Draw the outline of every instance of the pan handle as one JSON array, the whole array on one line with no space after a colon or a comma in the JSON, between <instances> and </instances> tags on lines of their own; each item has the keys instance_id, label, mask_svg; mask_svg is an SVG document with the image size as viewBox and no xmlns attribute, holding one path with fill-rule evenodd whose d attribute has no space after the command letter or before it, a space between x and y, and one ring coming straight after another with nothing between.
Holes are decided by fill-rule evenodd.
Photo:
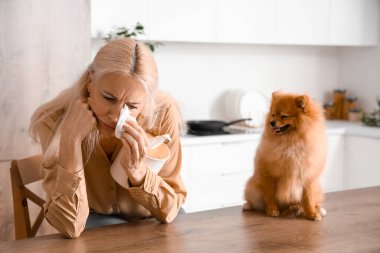
<instances>
[{"instance_id":1,"label":"pan handle","mask_svg":"<svg viewBox=\"0 0 380 253\"><path fill-rule=\"evenodd\" d=\"M245 119L240 119L229 122L224 125L226 126L233 125L234 124L245 121L249 121L253 119L251 118L243 118Z\"/></svg>"}]
</instances>

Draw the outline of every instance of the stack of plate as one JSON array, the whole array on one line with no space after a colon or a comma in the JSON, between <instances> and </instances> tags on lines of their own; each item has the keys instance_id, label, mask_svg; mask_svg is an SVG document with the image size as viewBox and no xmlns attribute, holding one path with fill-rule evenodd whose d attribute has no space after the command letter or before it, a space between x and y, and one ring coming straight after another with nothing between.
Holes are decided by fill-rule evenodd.
<instances>
[{"instance_id":1,"label":"stack of plate","mask_svg":"<svg viewBox=\"0 0 380 253\"><path fill-rule=\"evenodd\" d=\"M229 118L232 120L244 118L251 118L252 120L244 122L246 126L253 127L262 127L264 124L266 115L268 111L269 104L266 98L262 93L255 91L236 90L232 90L227 92L225 105L226 112Z\"/></svg>"}]
</instances>

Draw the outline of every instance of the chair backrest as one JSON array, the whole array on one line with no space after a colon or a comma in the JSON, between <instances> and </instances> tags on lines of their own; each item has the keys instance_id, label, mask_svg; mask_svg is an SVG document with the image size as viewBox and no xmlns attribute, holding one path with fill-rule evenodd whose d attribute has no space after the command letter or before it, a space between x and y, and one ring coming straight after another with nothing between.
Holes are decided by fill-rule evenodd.
<instances>
[{"instance_id":1,"label":"chair backrest","mask_svg":"<svg viewBox=\"0 0 380 253\"><path fill-rule=\"evenodd\" d=\"M42 155L35 155L27 158L16 160L12 160L10 169L11 181L13 196L14 215L15 233L15 239L21 239L35 236L44 218L43 205L45 201L40 197L25 186L26 185L43 179L43 177L41 173L40 166L42 162ZM28 199L38 205L41 209L37 217L33 223L31 223L28 205Z\"/></svg>"}]
</instances>

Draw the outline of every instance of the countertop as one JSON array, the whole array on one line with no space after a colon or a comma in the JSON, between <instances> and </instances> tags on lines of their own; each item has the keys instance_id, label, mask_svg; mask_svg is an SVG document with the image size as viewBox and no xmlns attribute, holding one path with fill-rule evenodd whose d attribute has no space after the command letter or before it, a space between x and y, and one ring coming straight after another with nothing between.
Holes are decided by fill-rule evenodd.
<instances>
[{"instance_id":1,"label":"countertop","mask_svg":"<svg viewBox=\"0 0 380 253\"><path fill-rule=\"evenodd\" d=\"M261 212L243 211L241 206L232 207L179 215L171 224L163 224L151 219L85 230L79 239L64 239L61 235L57 234L16 241L0 243L0 252L36 252L40 253L47 252L152 252L247 252L282 252L286 253L303 252L380 252L380 187L373 187L325 194L326 200L324 206L327 210L327 216L320 222L306 220L302 218L294 219L268 217Z\"/></svg>"},{"instance_id":2,"label":"countertop","mask_svg":"<svg viewBox=\"0 0 380 253\"><path fill-rule=\"evenodd\" d=\"M207 136L199 136L187 135L181 137L181 142L183 146L187 146L203 144L222 143L228 143L259 140L261 136L263 129L257 128L254 133L234 134L219 135ZM362 123L356 123L345 121L331 120L333 121L326 121L327 133L329 135L339 135L358 136L372 138L380 139L380 127L371 127L362 125Z\"/></svg>"},{"instance_id":3,"label":"countertop","mask_svg":"<svg viewBox=\"0 0 380 253\"><path fill-rule=\"evenodd\" d=\"M327 127L328 131L331 130L343 129L344 130L344 134L351 136L358 136L372 138L380 139L380 127L374 127L366 126L359 122L358 123L345 121L331 120L333 121L327 121Z\"/></svg>"}]
</instances>

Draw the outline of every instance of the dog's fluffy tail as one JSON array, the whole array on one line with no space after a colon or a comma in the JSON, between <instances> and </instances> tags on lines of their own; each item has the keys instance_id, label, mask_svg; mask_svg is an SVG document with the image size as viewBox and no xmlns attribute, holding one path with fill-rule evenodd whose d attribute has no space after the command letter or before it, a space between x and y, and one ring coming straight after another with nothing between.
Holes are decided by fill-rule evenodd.
<instances>
[{"instance_id":1,"label":"dog's fluffy tail","mask_svg":"<svg viewBox=\"0 0 380 253\"><path fill-rule=\"evenodd\" d=\"M262 193L258 186L254 177L253 175L248 181L246 185L244 196L245 202L243 206L243 210L250 210L265 211L265 204L264 202Z\"/></svg>"}]
</instances>

